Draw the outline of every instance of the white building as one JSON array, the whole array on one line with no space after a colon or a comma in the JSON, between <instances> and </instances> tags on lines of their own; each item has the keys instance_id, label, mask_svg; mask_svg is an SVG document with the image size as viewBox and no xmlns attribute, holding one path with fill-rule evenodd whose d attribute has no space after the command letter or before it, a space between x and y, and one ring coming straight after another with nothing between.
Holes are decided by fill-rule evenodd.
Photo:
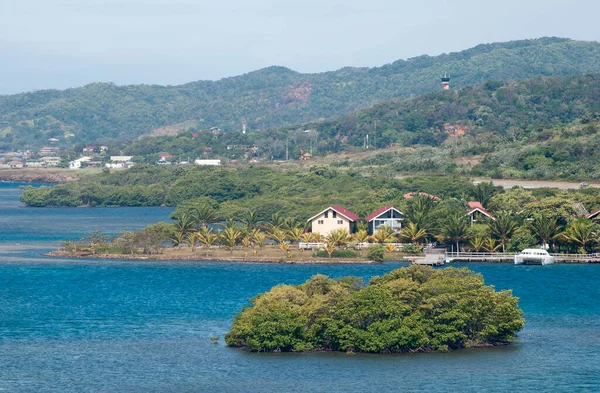
<instances>
[{"instance_id":1,"label":"white building","mask_svg":"<svg viewBox=\"0 0 600 393\"><path fill-rule=\"evenodd\" d=\"M221 160L219 159L196 159L194 162L194 164L201 166L220 166L221 164Z\"/></svg>"},{"instance_id":2,"label":"white building","mask_svg":"<svg viewBox=\"0 0 600 393\"><path fill-rule=\"evenodd\" d=\"M79 169L82 167L82 163L84 162L88 162L92 159L90 157L86 156L85 156L69 162L69 168L72 169Z\"/></svg>"}]
</instances>

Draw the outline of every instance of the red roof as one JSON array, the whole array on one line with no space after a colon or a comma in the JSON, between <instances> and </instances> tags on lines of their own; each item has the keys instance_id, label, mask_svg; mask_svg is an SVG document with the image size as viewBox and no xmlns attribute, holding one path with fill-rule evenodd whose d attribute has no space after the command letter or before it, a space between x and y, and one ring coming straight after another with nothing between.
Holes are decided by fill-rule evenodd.
<instances>
[{"instance_id":1,"label":"red roof","mask_svg":"<svg viewBox=\"0 0 600 393\"><path fill-rule=\"evenodd\" d=\"M472 214L476 210L493 219L494 218L492 214L491 214L485 209L484 208L480 202L476 201L470 201L469 203L468 201L469 212L467 213L468 215Z\"/></svg>"},{"instance_id":2,"label":"red roof","mask_svg":"<svg viewBox=\"0 0 600 393\"><path fill-rule=\"evenodd\" d=\"M586 218L593 218L597 216L599 213L600 215L600 209L597 210L587 215Z\"/></svg>"},{"instance_id":3,"label":"red roof","mask_svg":"<svg viewBox=\"0 0 600 393\"><path fill-rule=\"evenodd\" d=\"M333 205L335 206L331 206L332 209L343 215L352 220L356 221L360 220L360 217L341 206L337 205Z\"/></svg>"},{"instance_id":4,"label":"red roof","mask_svg":"<svg viewBox=\"0 0 600 393\"><path fill-rule=\"evenodd\" d=\"M200 135L197 133L192 133L192 137L195 138L196 138Z\"/></svg>"},{"instance_id":5,"label":"red roof","mask_svg":"<svg viewBox=\"0 0 600 393\"><path fill-rule=\"evenodd\" d=\"M322 211L316 215L308 219L307 221L311 221L318 216L322 214L328 210L331 209L344 216L350 220L352 221L356 221L360 220L360 217L341 206L337 205L335 205L327 208Z\"/></svg>"},{"instance_id":6,"label":"red roof","mask_svg":"<svg viewBox=\"0 0 600 393\"><path fill-rule=\"evenodd\" d=\"M396 209L391 206L383 206L370 214L370 215L365 218L366 221L370 221L374 219L382 214L387 211L391 209L393 209L401 213L400 211Z\"/></svg>"},{"instance_id":7,"label":"red roof","mask_svg":"<svg viewBox=\"0 0 600 393\"><path fill-rule=\"evenodd\" d=\"M419 193L414 192L411 192L404 194L404 198L407 199L411 199L416 196L418 195L421 196L428 196L430 199L435 200L439 200L440 198L434 195L431 195L427 193L423 192L417 192Z\"/></svg>"},{"instance_id":8,"label":"red roof","mask_svg":"<svg viewBox=\"0 0 600 393\"><path fill-rule=\"evenodd\" d=\"M170 157L174 157L169 153L159 153L159 155L158 156L162 158L162 157L166 158Z\"/></svg>"},{"instance_id":9,"label":"red roof","mask_svg":"<svg viewBox=\"0 0 600 393\"><path fill-rule=\"evenodd\" d=\"M96 148L94 145L89 145L87 146L83 149L88 149L92 150Z\"/></svg>"}]
</instances>

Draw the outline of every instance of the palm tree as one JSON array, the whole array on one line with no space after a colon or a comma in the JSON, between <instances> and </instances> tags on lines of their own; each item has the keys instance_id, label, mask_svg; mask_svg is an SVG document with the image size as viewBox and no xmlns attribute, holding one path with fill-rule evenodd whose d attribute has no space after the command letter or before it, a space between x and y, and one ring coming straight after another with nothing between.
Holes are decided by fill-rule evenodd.
<instances>
[{"instance_id":1,"label":"palm tree","mask_svg":"<svg viewBox=\"0 0 600 393\"><path fill-rule=\"evenodd\" d=\"M381 226L372 236L373 241L376 243L382 244L387 243L393 243L396 239L396 233L388 226Z\"/></svg>"},{"instance_id":2,"label":"palm tree","mask_svg":"<svg viewBox=\"0 0 600 393\"><path fill-rule=\"evenodd\" d=\"M280 250L284 252L285 256L289 256L289 254L290 244L288 243L282 242L284 243L280 243L279 246Z\"/></svg>"},{"instance_id":3,"label":"palm tree","mask_svg":"<svg viewBox=\"0 0 600 393\"><path fill-rule=\"evenodd\" d=\"M587 253L587 246L594 241L597 235L595 229L595 225L590 221L586 219L580 219L570 224L559 236L562 240L580 245L582 253Z\"/></svg>"},{"instance_id":4,"label":"palm tree","mask_svg":"<svg viewBox=\"0 0 600 393\"><path fill-rule=\"evenodd\" d=\"M531 223L531 229L532 233L536 238L542 242L545 249L552 239L558 234L560 230L560 226L556 217L548 217L544 215L536 215Z\"/></svg>"},{"instance_id":5,"label":"palm tree","mask_svg":"<svg viewBox=\"0 0 600 393\"><path fill-rule=\"evenodd\" d=\"M287 230L289 230L300 227L300 223L296 217L287 217L284 221L282 227L283 228Z\"/></svg>"},{"instance_id":6,"label":"palm tree","mask_svg":"<svg viewBox=\"0 0 600 393\"><path fill-rule=\"evenodd\" d=\"M189 232L193 232L195 229L195 223L193 219L190 215L184 213L175 217L173 220L173 225L175 229L175 232L180 234L181 238L184 238Z\"/></svg>"},{"instance_id":7,"label":"palm tree","mask_svg":"<svg viewBox=\"0 0 600 393\"><path fill-rule=\"evenodd\" d=\"M284 225L284 220L279 213L274 213L271 217L271 219L268 225L269 230L273 230L275 228L281 229Z\"/></svg>"},{"instance_id":8,"label":"palm tree","mask_svg":"<svg viewBox=\"0 0 600 393\"><path fill-rule=\"evenodd\" d=\"M299 227L295 227L286 231L288 236L288 237L292 242L297 243L299 242L301 237L304 233L303 229Z\"/></svg>"},{"instance_id":9,"label":"palm tree","mask_svg":"<svg viewBox=\"0 0 600 393\"><path fill-rule=\"evenodd\" d=\"M415 223L420 228L427 232L431 230L433 226L433 210L435 206L435 201L430 197L426 195L418 195L410 200L407 213L408 219L409 221Z\"/></svg>"},{"instance_id":10,"label":"palm tree","mask_svg":"<svg viewBox=\"0 0 600 393\"><path fill-rule=\"evenodd\" d=\"M333 242L327 242L327 243L324 248L327 253L329 258L331 258L334 251L335 252L337 249L337 244L336 244Z\"/></svg>"},{"instance_id":11,"label":"palm tree","mask_svg":"<svg viewBox=\"0 0 600 393\"><path fill-rule=\"evenodd\" d=\"M387 243L385 246L385 251L389 253L394 253L392 252L396 251L396 246L391 243Z\"/></svg>"},{"instance_id":12,"label":"palm tree","mask_svg":"<svg viewBox=\"0 0 600 393\"><path fill-rule=\"evenodd\" d=\"M232 226L233 227L228 227L221 231L220 235L220 239L225 246L229 249L231 253L233 253L233 249L242 235L242 232L237 229L236 227Z\"/></svg>"},{"instance_id":13,"label":"palm tree","mask_svg":"<svg viewBox=\"0 0 600 393\"><path fill-rule=\"evenodd\" d=\"M246 226L248 231L252 231L256 226L260 225L260 221L258 219L256 212L256 210L252 209L254 210L248 210L242 219L242 221L245 225Z\"/></svg>"},{"instance_id":14,"label":"palm tree","mask_svg":"<svg viewBox=\"0 0 600 393\"><path fill-rule=\"evenodd\" d=\"M359 230L354 234L353 235L354 240L358 243L363 243L368 242L371 238L368 234L367 230L366 229L363 229Z\"/></svg>"},{"instance_id":15,"label":"palm tree","mask_svg":"<svg viewBox=\"0 0 600 393\"><path fill-rule=\"evenodd\" d=\"M518 223L514 216L506 212L500 212L496 217L496 218L489 223L489 227L490 233L493 237L499 240L502 247L502 251L505 252L505 246L509 239L513 236L515 232L518 228Z\"/></svg>"},{"instance_id":16,"label":"palm tree","mask_svg":"<svg viewBox=\"0 0 600 393\"><path fill-rule=\"evenodd\" d=\"M350 242L351 238L351 237L347 229L343 228L339 228L331 231L327 237L327 241L328 243L333 242L336 246L340 245L344 245Z\"/></svg>"},{"instance_id":17,"label":"palm tree","mask_svg":"<svg viewBox=\"0 0 600 393\"><path fill-rule=\"evenodd\" d=\"M267 237L264 233L260 232L255 232L252 236L253 240L257 246L258 244L259 248L261 248L265 246Z\"/></svg>"},{"instance_id":18,"label":"palm tree","mask_svg":"<svg viewBox=\"0 0 600 393\"><path fill-rule=\"evenodd\" d=\"M409 222L402 230L399 235L400 239L409 241L412 243L419 243L423 240L427 238L427 232L423 229L419 228L417 224L413 222Z\"/></svg>"},{"instance_id":19,"label":"palm tree","mask_svg":"<svg viewBox=\"0 0 600 393\"><path fill-rule=\"evenodd\" d=\"M186 243L187 243L190 245L192 252L195 250L195 246L197 238L197 232L188 232L185 236Z\"/></svg>"},{"instance_id":20,"label":"palm tree","mask_svg":"<svg viewBox=\"0 0 600 393\"><path fill-rule=\"evenodd\" d=\"M456 243L456 252L459 252L459 248L460 242L467 240L471 234L471 227L469 217L464 214L454 214L446 218L448 219L442 224L438 238L442 241L451 241Z\"/></svg>"},{"instance_id":21,"label":"palm tree","mask_svg":"<svg viewBox=\"0 0 600 393\"><path fill-rule=\"evenodd\" d=\"M497 244L495 239L491 238L486 238L483 244L483 249L489 253L493 253L497 251L502 245L501 244Z\"/></svg>"},{"instance_id":22,"label":"palm tree","mask_svg":"<svg viewBox=\"0 0 600 393\"><path fill-rule=\"evenodd\" d=\"M497 193L496 186L491 182L481 182L475 186L473 192L475 200L480 202L485 209L491 197Z\"/></svg>"},{"instance_id":23,"label":"palm tree","mask_svg":"<svg viewBox=\"0 0 600 393\"><path fill-rule=\"evenodd\" d=\"M248 248L252 245L252 242L251 237L247 236L244 236L242 239L241 243L243 247Z\"/></svg>"},{"instance_id":24,"label":"palm tree","mask_svg":"<svg viewBox=\"0 0 600 393\"><path fill-rule=\"evenodd\" d=\"M218 221L217 211L209 205L206 204L199 207L193 209L191 212L192 217L195 223L200 226L207 226L214 223Z\"/></svg>"},{"instance_id":25,"label":"palm tree","mask_svg":"<svg viewBox=\"0 0 600 393\"><path fill-rule=\"evenodd\" d=\"M218 235L211 229L206 226L202 226L196 234L197 239L199 243L200 243L206 248L207 252L207 257L210 247L218 241Z\"/></svg>"},{"instance_id":26,"label":"palm tree","mask_svg":"<svg viewBox=\"0 0 600 393\"><path fill-rule=\"evenodd\" d=\"M288 236L286 232L282 230L275 226L269 235L270 238L274 240L279 244L284 243L288 238Z\"/></svg>"},{"instance_id":27,"label":"palm tree","mask_svg":"<svg viewBox=\"0 0 600 393\"><path fill-rule=\"evenodd\" d=\"M177 231L178 232L174 232L171 237L171 241L174 246L178 246L184 243L186 235L181 232Z\"/></svg>"},{"instance_id":28,"label":"palm tree","mask_svg":"<svg viewBox=\"0 0 600 393\"><path fill-rule=\"evenodd\" d=\"M469 244L469 247L476 252L480 252L484 247L485 243L485 239L480 236L476 236L471 239L471 240Z\"/></svg>"}]
</instances>

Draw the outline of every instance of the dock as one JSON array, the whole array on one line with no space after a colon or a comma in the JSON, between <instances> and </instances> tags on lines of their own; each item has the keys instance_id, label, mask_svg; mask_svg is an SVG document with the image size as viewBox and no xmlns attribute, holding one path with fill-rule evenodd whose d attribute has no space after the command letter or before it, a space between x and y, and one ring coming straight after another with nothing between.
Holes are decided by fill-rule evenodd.
<instances>
[{"instance_id":1,"label":"dock","mask_svg":"<svg viewBox=\"0 0 600 393\"><path fill-rule=\"evenodd\" d=\"M517 253L489 253L467 252L445 252L445 260L456 262L485 262L508 263L514 263L514 257ZM554 257L555 263L600 263L600 254L595 253L591 254L549 254Z\"/></svg>"},{"instance_id":2,"label":"dock","mask_svg":"<svg viewBox=\"0 0 600 393\"><path fill-rule=\"evenodd\" d=\"M413 264L421 265L436 266L441 266L445 264L446 258L444 249L437 249L430 247L424 248L425 256L423 257L411 257L409 258Z\"/></svg>"}]
</instances>

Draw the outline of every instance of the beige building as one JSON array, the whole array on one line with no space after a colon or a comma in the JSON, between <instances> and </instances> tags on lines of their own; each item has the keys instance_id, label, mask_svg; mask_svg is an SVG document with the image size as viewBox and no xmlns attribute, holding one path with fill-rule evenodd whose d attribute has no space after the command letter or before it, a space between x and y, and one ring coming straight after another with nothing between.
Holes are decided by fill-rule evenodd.
<instances>
[{"instance_id":1,"label":"beige building","mask_svg":"<svg viewBox=\"0 0 600 393\"><path fill-rule=\"evenodd\" d=\"M356 226L356 222L361 219L355 214L340 206L336 205L327 208L318 214L307 220L307 221L311 222L311 228L312 232L319 233L324 236L326 236L332 231L338 229L346 229L349 233L353 233Z\"/></svg>"}]
</instances>

